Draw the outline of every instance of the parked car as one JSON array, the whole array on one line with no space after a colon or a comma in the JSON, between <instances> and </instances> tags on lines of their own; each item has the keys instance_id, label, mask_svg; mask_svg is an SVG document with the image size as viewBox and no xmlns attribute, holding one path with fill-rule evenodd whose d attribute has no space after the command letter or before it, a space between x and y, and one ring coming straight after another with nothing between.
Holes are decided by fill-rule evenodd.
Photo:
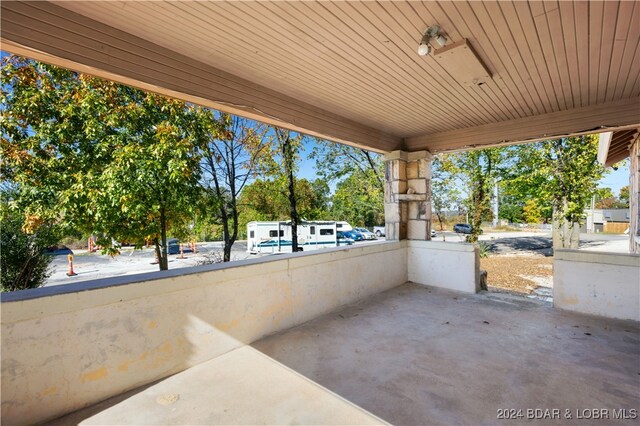
<instances>
[{"instance_id":1,"label":"parked car","mask_svg":"<svg viewBox=\"0 0 640 426\"><path fill-rule=\"evenodd\" d=\"M373 231L376 235L379 238L385 236L385 226L374 226Z\"/></svg>"},{"instance_id":2,"label":"parked car","mask_svg":"<svg viewBox=\"0 0 640 426\"><path fill-rule=\"evenodd\" d=\"M353 230L347 231L342 231L346 237L351 239L357 242L358 241L363 241L364 239L363 235L359 232L354 229Z\"/></svg>"},{"instance_id":3,"label":"parked car","mask_svg":"<svg viewBox=\"0 0 640 426\"><path fill-rule=\"evenodd\" d=\"M354 229L362 234L364 239L367 240L376 240L377 238L376 234L370 231L365 228L354 228Z\"/></svg>"},{"instance_id":4,"label":"parked car","mask_svg":"<svg viewBox=\"0 0 640 426\"><path fill-rule=\"evenodd\" d=\"M472 229L471 225L467 224L462 224L461 223L454 225L453 230L453 231L457 233L470 234L472 233Z\"/></svg>"},{"instance_id":5,"label":"parked car","mask_svg":"<svg viewBox=\"0 0 640 426\"><path fill-rule=\"evenodd\" d=\"M172 255L173 254L179 254L180 252L180 246L179 239L175 238L170 238L168 239L167 240L167 250L168 254Z\"/></svg>"},{"instance_id":6,"label":"parked car","mask_svg":"<svg viewBox=\"0 0 640 426\"><path fill-rule=\"evenodd\" d=\"M351 231L337 231L337 242L338 246L343 245L353 245L354 241L354 240L346 236L345 233Z\"/></svg>"}]
</instances>

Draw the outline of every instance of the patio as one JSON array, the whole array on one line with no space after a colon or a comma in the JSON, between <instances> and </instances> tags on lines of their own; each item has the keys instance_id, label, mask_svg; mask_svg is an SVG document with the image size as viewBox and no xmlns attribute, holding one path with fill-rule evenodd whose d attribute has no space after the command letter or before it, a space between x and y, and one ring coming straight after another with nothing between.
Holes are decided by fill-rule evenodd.
<instances>
[{"instance_id":1,"label":"patio","mask_svg":"<svg viewBox=\"0 0 640 426\"><path fill-rule=\"evenodd\" d=\"M605 319L557 310L539 303L512 296L489 294L466 294L410 283L406 283L256 342L250 346L237 349L145 388L71 414L58 420L56 424L125 424L300 423L365 424L383 421L399 424L494 424L498 409L522 409L525 417L527 409L550 409L571 410L574 420L581 410L606 409L611 417L614 409L636 409L640 395L640 328L636 322Z\"/></svg>"},{"instance_id":2,"label":"patio","mask_svg":"<svg viewBox=\"0 0 640 426\"><path fill-rule=\"evenodd\" d=\"M635 2L314 2L54 2L4 1L2 5L0 41L6 51L266 123L386 154L385 219L387 242L363 247L284 255L277 259L239 262L229 267L211 266L108 279L2 295L2 421L9 424L42 423L66 414L58 423L382 423L496 424L496 409L564 409L577 410L638 408L640 339L640 256L559 251L554 263L555 307L604 316L600 318L558 310L521 300L473 294L479 289L478 249L469 245L431 242L431 164L433 154L604 132L625 132L640 129L640 61L634 61L640 41L636 23L640 12ZM638 250L640 141L636 136L631 146L631 250ZM421 56L416 51L429 30L442 29L443 44L433 39L431 54ZM635 319L635 323L603 317Z\"/></svg>"}]
</instances>

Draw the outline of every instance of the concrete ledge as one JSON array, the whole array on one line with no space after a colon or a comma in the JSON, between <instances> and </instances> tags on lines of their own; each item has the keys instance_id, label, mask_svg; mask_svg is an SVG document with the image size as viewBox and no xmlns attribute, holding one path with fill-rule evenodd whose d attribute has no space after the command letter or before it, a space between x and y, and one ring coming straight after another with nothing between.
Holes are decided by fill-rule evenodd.
<instances>
[{"instance_id":1,"label":"concrete ledge","mask_svg":"<svg viewBox=\"0 0 640 426\"><path fill-rule=\"evenodd\" d=\"M395 197L397 201L426 201L426 194L396 194Z\"/></svg>"},{"instance_id":2,"label":"concrete ledge","mask_svg":"<svg viewBox=\"0 0 640 426\"><path fill-rule=\"evenodd\" d=\"M415 283L454 290L469 293L476 293L479 289L479 253L477 248L471 244L452 243L429 241L416 241L412 240L407 243L408 279Z\"/></svg>"},{"instance_id":3,"label":"concrete ledge","mask_svg":"<svg viewBox=\"0 0 640 426\"><path fill-rule=\"evenodd\" d=\"M561 309L612 318L625 319L640 321L640 255L620 254L582 251L576 250L557 250L554 255L554 286L553 290L554 306Z\"/></svg>"},{"instance_id":4,"label":"concrete ledge","mask_svg":"<svg viewBox=\"0 0 640 426\"><path fill-rule=\"evenodd\" d=\"M407 281L407 255L405 242L390 242L332 249L320 252L289 254L234 263L230 265L214 265L127 277L122 279L94 281L20 292L3 297L1 317L2 359L2 420L8 424L29 424L42 422L181 371L253 342L262 337L300 324L344 305L402 284Z\"/></svg>"},{"instance_id":5,"label":"concrete ledge","mask_svg":"<svg viewBox=\"0 0 640 426\"><path fill-rule=\"evenodd\" d=\"M590 263L597 263L622 266L627 266L640 267L640 255L636 254L618 253L591 251L564 249L554 250L554 260L560 260Z\"/></svg>"}]
</instances>

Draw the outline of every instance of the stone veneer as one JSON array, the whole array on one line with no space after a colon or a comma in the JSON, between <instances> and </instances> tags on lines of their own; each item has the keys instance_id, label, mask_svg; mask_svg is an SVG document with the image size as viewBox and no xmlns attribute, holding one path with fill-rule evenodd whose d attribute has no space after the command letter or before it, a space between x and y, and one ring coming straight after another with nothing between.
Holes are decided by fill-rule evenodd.
<instances>
[{"instance_id":1,"label":"stone veneer","mask_svg":"<svg viewBox=\"0 0 640 426\"><path fill-rule=\"evenodd\" d=\"M385 156L385 188L384 199L386 240L431 240L431 168L432 156L426 151L409 152L399 151L393 151Z\"/></svg>"}]
</instances>

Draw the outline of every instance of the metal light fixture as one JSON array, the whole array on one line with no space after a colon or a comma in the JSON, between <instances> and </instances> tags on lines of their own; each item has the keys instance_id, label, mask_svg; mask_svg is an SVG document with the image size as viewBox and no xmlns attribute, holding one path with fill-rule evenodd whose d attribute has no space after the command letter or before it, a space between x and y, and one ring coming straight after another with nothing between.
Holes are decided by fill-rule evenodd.
<instances>
[{"instance_id":1,"label":"metal light fixture","mask_svg":"<svg viewBox=\"0 0 640 426\"><path fill-rule=\"evenodd\" d=\"M429 54L432 50L430 42L433 40L441 47L445 46L447 41L446 37L442 34L438 25L433 25L428 28L423 34L422 38L418 47L418 54L421 56L425 56Z\"/></svg>"}]
</instances>

